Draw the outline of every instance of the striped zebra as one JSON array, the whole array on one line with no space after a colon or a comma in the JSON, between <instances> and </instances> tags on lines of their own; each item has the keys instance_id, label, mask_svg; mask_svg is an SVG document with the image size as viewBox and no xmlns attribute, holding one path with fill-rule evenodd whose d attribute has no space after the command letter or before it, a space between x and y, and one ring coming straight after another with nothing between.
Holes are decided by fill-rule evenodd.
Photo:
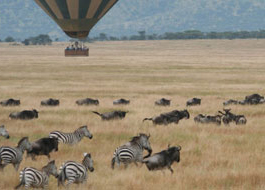
<instances>
[{"instance_id":1,"label":"striped zebra","mask_svg":"<svg viewBox=\"0 0 265 190\"><path fill-rule=\"evenodd\" d=\"M56 178L58 177L57 168L55 164L55 162L54 160L50 162L45 166L40 171L36 169L31 167L27 167L23 169L20 173L20 184L15 187L15 189L17 189L21 187L23 185L27 189L31 188L30 187L46 189L48 188L49 178L50 174L56 177Z\"/></svg>"},{"instance_id":2,"label":"striped zebra","mask_svg":"<svg viewBox=\"0 0 265 190\"><path fill-rule=\"evenodd\" d=\"M68 188L70 184L74 183L78 184L83 183L87 181L88 174L87 171L93 172L94 170L93 165L93 161L90 153L84 153L84 157L82 163L83 164L78 163L74 161L68 161L61 166L59 170L58 185L58 186L63 185L64 187L64 183L67 179L68 181L67 186Z\"/></svg>"},{"instance_id":3,"label":"striped zebra","mask_svg":"<svg viewBox=\"0 0 265 190\"><path fill-rule=\"evenodd\" d=\"M58 131L54 131L49 134L49 137L52 138L58 138L58 141L63 143L72 145L76 144L81 141L83 137L87 137L92 140L93 136L89 131L87 128L87 126L83 126L79 128L72 133L66 133Z\"/></svg>"},{"instance_id":4,"label":"striped zebra","mask_svg":"<svg viewBox=\"0 0 265 190\"><path fill-rule=\"evenodd\" d=\"M11 138L10 137L8 131L6 130L4 125L1 125L0 128L0 136L2 136L6 138L7 139Z\"/></svg>"},{"instance_id":5,"label":"striped zebra","mask_svg":"<svg viewBox=\"0 0 265 190\"><path fill-rule=\"evenodd\" d=\"M126 167L132 162L134 162L137 166L137 162L142 162L144 158L146 158L150 156L152 152L152 149L149 141L150 135L148 136L145 134L140 134L137 136L133 137L131 141L126 143L126 144L119 147L114 151L113 158L111 164L112 169L114 169L115 163L117 163L119 167L121 161ZM148 151L149 154L143 158L143 153L144 149Z\"/></svg>"},{"instance_id":6,"label":"striped zebra","mask_svg":"<svg viewBox=\"0 0 265 190\"><path fill-rule=\"evenodd\" d=\"M18 146L14 148L6 146L0 147L0 170L3 170L5 166L9 164L13 164L14 167L17 171L23 158L23 154L25 150L31 151L32 147L31 143L29 142L28 137L24 137L18 142Z\"/></svg>"}]
</instances>

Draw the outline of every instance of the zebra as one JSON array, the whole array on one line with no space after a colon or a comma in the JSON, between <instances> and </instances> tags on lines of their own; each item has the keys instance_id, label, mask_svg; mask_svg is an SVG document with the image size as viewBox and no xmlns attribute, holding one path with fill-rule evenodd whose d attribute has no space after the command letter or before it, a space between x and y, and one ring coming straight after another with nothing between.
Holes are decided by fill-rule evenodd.
<instances>
[{"instance_id":1,"label":"zebra","mask_svg":"<svg viewBox=\"0 0 265 190\"><path fill-rule=\"evenodd\" d=\"M67 186L68 188L70 184L74 183L78 184L86 182L88 177L88 169L90 172L94 172L93 161L90 153L84 153L84 157L82 163L83 164L78 163L74 161L68 161L61 166L59 170L58 182L58 186L62 185L64 186L65 185L64 183L67 179L68 181Z\"/></svg>"},{"instance_id":2,"label":"zebra","mask_svg":"<svg viewBox=\"0 0 265 190\"><path fill-rule=\"evenodd\" d=\"M16 170L18 170L20 164L23 158L23 154L25 150L31 151L32 147L31 143L29 142L28 137L24 137L18 142L18 146L14 148L6 146L4 146L0 147L0 170L2 171L6 165L10 164L14 164L13 165Z\"/></svg>"},{"instance_id":3,"label":"zebra","mask_svg":"<svg viewBox=\"0 0 265 190\"><path fill-rule=\"evenodd\" d=\"M0 136L2 136L6 138L7 139L11 138L10 137L8 131L6 130L4 125L1 125L0 128Z\"/></svg>"},{"instance_id":4,"label":"zebra","mask_svg":"<svg viewBox=\"0 0 265 190\"><path fill-rule=\"evenodd\" d=\"M144 158L146 158L150 156L152 152L152 149L149 141L150 135L150 133L148 137L147 135L142 133L137 136L133 137L132 140L121 146L117 148L114 152L113 157L111 163L111 168L114 169L115 163L117 163L119 167L121 161L125 166L126 169L128 165L128 164L132 162L134 162L136 166L137 164L137 162L142 162ZM144 149L148 151L149 154L143 158L143 153Z\"/></svg>"},{"instance_id":5,"label":"zebra","mask_svg":"<svg viewBox=\"0 0 265 190\"><path fill-rule=\"evenodd\" d=\"M23 169L20 173L20 184L15 187L15 189L17 189L21 187L23 185L27 189L31 187L37 188L40 187L44 189L46 189L48 188L49 178L50 174L58 178L57 168L55 164L55 160L54 160L50 162L45 166L40 171L36 169L31 167L27 167Z\"/></svg>"},{"instance_id":6,"label":"zebra","mask_svg":"<svg viewBox=\"0 0 265 190\"><path fill-rule=\"evenodd\" d=\"M84 136L90 138L88 139L92 139L93 137L93 136L89 131L87 128L87 126L83 126L79 128L72 133L66 133L58 131L54 131L49 134L49 137L52 138L58 138L58 141L63 143L72 145L76 144L81 141Z\"/></svg>"}]
</instances>

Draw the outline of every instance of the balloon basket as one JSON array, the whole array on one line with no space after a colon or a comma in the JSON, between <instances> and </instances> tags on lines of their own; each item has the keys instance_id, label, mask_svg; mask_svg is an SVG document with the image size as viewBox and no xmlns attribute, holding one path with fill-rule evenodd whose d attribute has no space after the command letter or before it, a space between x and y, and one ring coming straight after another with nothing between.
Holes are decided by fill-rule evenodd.
<instances>
[{"instance_id":1,"label":"balloon basket","mask_svg":"<svg viewBox=\"0 0 265 190\"><path fill-rule=\"evenodd\" d=\"M79 50L65 50L65 57L73 57L71 56L78 57L84 57L89 56L89 49L81 49Z\"/></svg>"}]
</instances>

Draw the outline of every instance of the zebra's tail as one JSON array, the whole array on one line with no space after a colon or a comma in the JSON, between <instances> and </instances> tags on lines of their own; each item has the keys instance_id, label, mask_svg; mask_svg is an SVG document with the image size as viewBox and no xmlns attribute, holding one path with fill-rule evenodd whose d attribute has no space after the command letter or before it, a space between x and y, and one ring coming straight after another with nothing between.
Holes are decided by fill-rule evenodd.
<instances>
[{"instance_id":1,"label":"zebra's tail","mask_svg":"<svg viewBox=\"0 0 265 190\"><path fill-rule=\"evenodd\" d=\"M100 116L102 116L102 114L98 113L100 112L92 111L94 113Z\"/></svg>"},{"instance_id":2,"label":"zebra's tail","mask_svg":"<svg viewBox=\"0 0 265 190\"><path fill-rule=\"evenodd\" d=\"M118 147L114 152L113 157L111 161L111 167L113 170L115 165L116 159L118 161L117 153Z\"/></svg>"},{"instance_id":3,"label":"zebra's tail","mask_svg":"<svg viewBox=\"0 0 265 190\"><path fill-rule=\"evenodd\" d=\"M21 187L21 186L25 184L25 174L24 170L20 172L20 184L19 184L14 188L17 189Z\"/></svg>"},{"instance_id":4,"label":"zebra's tail","mask_svg":"<svg viewBox=\"0 0 265 190\"><path fill-rule=\"evenodd\" d=\"M147 120L152 120L152 118L147 118L143 119L143 122Z\"/></svg>"},{"instance_id":5,"label":"zebra's tail","mask_svg":"<svg viewBox=\"0 0 265 190\"><path fill-rule=\"evenodd\" d=\"M58 188L61 184L62 185L64 186L64 182L66 179L65 172L65 168L63 165L60 169L61 171L58 177Z\"/></svg>"}]
</instances>

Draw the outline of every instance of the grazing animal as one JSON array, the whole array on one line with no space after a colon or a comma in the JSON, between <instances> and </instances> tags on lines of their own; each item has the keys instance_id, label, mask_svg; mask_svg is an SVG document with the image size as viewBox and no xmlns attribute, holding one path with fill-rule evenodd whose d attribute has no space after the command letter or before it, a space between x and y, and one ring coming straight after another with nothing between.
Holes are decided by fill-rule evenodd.
<instances>
[{"instance_id":1,"label":"grazing animal","mask_svg":"<svg viewBox=\"0 0 265 190\"><path fill-rule=\"evenodd\" d=\"M121 161L127 168L128 164L129 164L133 162L137 165L137 162L142 162L144 158L146 158L150 156L152 152L152 149L149 141L150 135L148 136L145 134L139 134L139 135L132 138L132 140L121 146L117 148L114 152L111 164L112 169L114 169L115 163L117 163L119 167ZM143 153L144 149L148 151L148 155L144 157L143 158Z\"/></svg>"},{"instance_id":2,"label":"grazing animal","mask_svg":"<svg viewBox=\"0 0 265 190\"><path fill-rule=\"evenodd\" d=\"M171 166L174 162L180 162L180 154L181 146L177 146L171 147L169 145L167 150L164 150L158 153L156 153L150 157L147 158L143 160L143 163L145 163L149 171L150 170L158 170L166 168L168 168L171 172L172 173L174 172Z\"/></svg>"},{"instance_id":3,"label":"grazing animal","mask_svg":"<svg viewBox=\"0 0 265 190\"><path fill-rule=\"evenodd\" d=\"M45 155L50 159L50 152L54 151L58 151L58 139L56 138L42 138L32 143L32 149L31 151L27 151L27 156L31 156L32 160L36 160L34 156Z\"/></svg>"},{"instance_id":4,"label":"grazing animal","mask_svg":"<svg viewBox=\"0 0 265 190\"><path fill-rule=\"evenodd\" d=\"M238 125L243 125L247 123L247 120L244 115L236 115L230 112L232 110L230 109L223 109L225 113L224 113L220 111L218 112L222 114L222 120L225 125L227 125L231 122L235 122L237 126Z\"/></svg>"},{"instance_id":5,"label":"grazing animal","mask_svg":"<svg viewBox=\"0 0 265 190\"><path fill-rule=\"evenodd\" d=\"M93 161L91 157L91 154L84 153L84 157L82 163L83 164L78 163L74 161L68 161L61 166L59 170L58 185L58 186L63 185L64 187L64 183L67 179L68 181L67 186L68 188L70 184L75 183L77 184L86 182L88 177L88 169L90 172L94 172Z\"/></svg>"},{"instance_id":6,"label":"grazing animal","mask_svg":"<svg viewBox=\"0 0 265 190\"><path fill-rule=\"evenodd\" d=\"M9 164L13 164L14 167L17 171L23 158L23 154L25 150L26 150L30 151L32 148L32 146L28 139L28 137L24 137L18 142L18 146L14 148L6 146L4 146L0 147L0 170L3 170L5 166Z\"/></svg>"},{"instance_id":7,"label":"grazing animal","mask_svg":"<svg viewBox=\"0 0 265 190\"><path fill-rule=\"evenodd\" d=\"M8 131L6 130L4 125L1 125L0 128L0 136L2 136L6 138L7 139L11 138L10 137Z\"/></svg>"},{"instance_id":8,"label":"grazing animal","mask_svg":"<svg viewBox=\"0 0 265 190\"><path fill-rule=\"evenodd\" d=\"M31 110L25 110L20 112L16 112L10 113L9 118L11 119L15 119L28 120L36 118L38 118L38 111L35 109Z\"/></svg>"},{"instance_id":9,"label":"grazing animal","mask_svg":"<svg viewBox=\"0 0 265 190\"><path fill-rule=\"evenodd\" d=\"M126 114L127 113L129 112L123 111L117 111L107 112L102 114L98 112L94 111L91 111L94 113L100 116L102 120L108 120L121 119L125 118Z\"/></svg>"},{"instance_id":10,"label":"grazing animal","mask_svg":"<svg viewBox=\"0 0 265 190\"><path fill-rule=\"evenodd\" d=\"M58 177L57 168L55 164L55 162L54 160L50 162L45 166L41 169L41 171L31 167L27 167L23 169L20 173L20 184L15 187L15 189L17 189L24 185L26 189L27 189L31 187L36 188L48 189L49 179L50 174L56 177L56 178Z\"/></svg>"},{"instance_id":11,"label":"grazing animal","mask_svg":"<svg viewBox=\"0 0 265 190\"><path fill-rule=\"evenodd\" d=\"M87 126L82 126L76 130L72 133L66 133L58 131L54 131L49 134L49 137L52 138L57 138L59 142L61 142L65 144L69 144L72 145L76 144L81 141L83 137L87 137L92 140L93 136L89 131L87 128Z\"/></svg>"},{"instance_id":12,"label":"grazing animal","mask_svg":"<svg viewBox=\"0 0 265 190\"><path fill-rule=\"evenodd\" d=\"M192 106L197 105L201 105L201 99L197 98L193 98L191 99L186 102L186 106Z\"/></svg>"},{"instance_id":13,"label":"grazing animal","mask_svg":"<svg viewBox=\"0 0 265 190\"><path fill-rule=\"evenodd\" d=\"M85 99L81 99L76 101L76 104L80 106L81 105L99 105L99 101L96 99L87 98Z\"/></svg>"},{"instance_id":14,"label":"grazing animal","mask_svg":"<svg viewBox=\"0 0 265 190\"><path fill-rule=\"evenodd\" d=\"M235 105L239 104L239 101L231 99L228 100L224 102L223 103L224 106L231 105Z\"/></svg>"},{"instance_id":15,"label":"grazing animal","mask_svg":"<svg viewBox=\"0 0 265 190\"><path fill-rule=\"evenodd\" d=\"M154 123L152 124L161 125L167 125L171 123L176 123L177 125L179 121L184 118L189 119L190 115L188 111L186 110L179 111L177 110L173 110L173 111L165 113L163 113L158 116L156 116L152 118L147 118L143 119L143 123L146 120L150 120Z\"/></svg>"},{"instance_id":16,"label":"grazing animal","mask_svg":"<svg viewBox=\"0 0 265 190\"><path fill-rule=\"evenodd\" d=\"M195 123L199 123L206 124L213 123L219 125L221 124L221 120L222 116L220 115L211 116L209 115L204 115L201 114L197 115L194 119Z\"/></svg>"},{"instance_id":17,"label":"grazing animal","mask_svg":"<svg viewBox=\"0 0 265 190\"><path fill-rule=\"evenodd\" d=\"M59 106L60 103L58 99L54 99L50 98L46 100L42 100L41 102L41 106Z\"/></svg>"},{"instance_id":18,"label":"grazing animal","mask_svg":"<svg viewBox=\"0 0 265 190\"><path fill-rule=\"evenodd\" d=\"M130 104L130 100L127 100L122 98L114 101L113 100L113 105L125 105Z\"/></svg>"},{"instance_id":19,"label":"grazing animal","mask_svg":"<svg viewBox=\"0 0 265 190\"><path fill-rule=\"evenodd\" d=\"M171 100L168 100L164 98L161 99L156 101L155 100L155 105L162 106L170 106Z\"/></svg>"},{"instance_id":20,"label":"grazing animal","mask_svg":"<svg viewBox=\"0 0 265 190\"><path fill-rule=\"evenodd\" d=\"M11 99L1 101L0 104L0 105L5 106L16 106L20 105L20 100L16 100L11 98Z\"/></svg>"}]
</instances>

